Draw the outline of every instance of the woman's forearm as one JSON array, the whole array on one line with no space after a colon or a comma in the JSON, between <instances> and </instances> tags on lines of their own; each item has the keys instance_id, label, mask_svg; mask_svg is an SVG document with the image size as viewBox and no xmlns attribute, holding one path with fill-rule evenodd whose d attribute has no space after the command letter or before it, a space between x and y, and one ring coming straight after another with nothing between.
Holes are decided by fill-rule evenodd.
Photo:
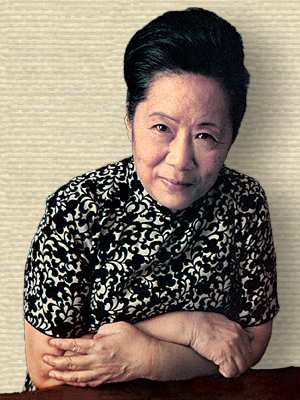
<instances>
[{"instance_id":1,"label":"woman's forearm","mask_svg":"<svg viewBox=\"0 0 300 400\"><path fill-rule=\"evenodd\" d=\"M153 355L152 368L149 379L161 381L170 380L179 380L190 379L194 377L214 374L218 371L217 367L212 363L188 347L191 339L193 327L193 317L191 312L185 311L179 311L177 312L172 312L155 317L135 324L138 328L148 335L154 337L157 341L156 351Z\"/></svg>"},{"instance_id":2,"label":"woman's forearm","mask_svg":"<svg viewBox=\"0 0 300 400\"><path fill-rule=\"evenodd\" d=\"M194 317L193 312L187 311L176 311L157 316L137 323L134 325L145 333L163 341L189 346L193 335L194 323Z\"/></svg>"},{"instance_id":3,"label":"woman's forearm","mask_svg":"<svg viewBox=\"0 0 300 400\"><path fill-rule=\"evenodd\" d=\"M221 314L209 312L191 311L179 311L165 314L141 322L135 325L147 334L163 341L189 346L199 356L201 357L205 367L205 362L211 361L218 369L220 373L227 377L238 376L258 361L262 356L267 346L271 333L272 327L270 322L250 328L244 329L236 322L230 320Z\"/></svg>"},{"instance_id":4,"label":"woman's forearm","mask_svg":"<svg viewBox=\"0 0 300 400\"><path fill-rule=\"evenodd\" d=\"M179 380L184 380L193 378L199 376L203 376L215 374L218 372L218 368L214 364L198 354L190 348L185 346L172 343L156 339L158 343L157 342L156 350L152 356L152 367L150 373L145 378L158 381Z\"/></svg>"}]
</instances>

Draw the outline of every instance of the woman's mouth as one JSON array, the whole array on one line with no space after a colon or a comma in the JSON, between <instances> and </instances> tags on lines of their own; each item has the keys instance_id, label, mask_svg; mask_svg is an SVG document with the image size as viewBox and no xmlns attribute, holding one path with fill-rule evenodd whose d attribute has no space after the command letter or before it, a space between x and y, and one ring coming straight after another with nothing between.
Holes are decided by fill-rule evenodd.
<instances>
[{"instance_id":1,"label":"woman's mouth","mask_svg":"<svg viewBox=\"0 0 300 400\"><path fill-rule=\"evenodd\" d=\"M165 186L169 189L173 191L181 191L188 188L192 186L193 184L188 182L182 181L178 181L176 180L163 177L161 177L161 179Z\"/></svg>"}]
</instances>

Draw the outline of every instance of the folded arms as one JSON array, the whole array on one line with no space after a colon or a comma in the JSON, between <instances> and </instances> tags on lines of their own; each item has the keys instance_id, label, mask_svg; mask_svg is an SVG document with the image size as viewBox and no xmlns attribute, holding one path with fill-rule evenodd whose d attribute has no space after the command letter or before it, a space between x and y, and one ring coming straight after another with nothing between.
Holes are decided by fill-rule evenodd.
<instances>
[{"instance_id":1,"label":"folded arms","mask_svg":"<svg viewBox=\"0 0 300 400\"><path fill-rule=\"evenodd\" d=\"M26 356L29 373L33 381L38 388L44 388L64 384L71 384L77 386L95 386L105 383L127 381L139 378L143 378L161 381L172 380L188 379L198 376L209 375L219 372L227 377L238 376L259 361L264 353L270 338L272 329L272 321L256 326L243 329L236 323L217 313L190 311L180 311L164 314L132 325L125 322L119 322L102 325L96 335L89 335L76 339L62 339L52 341L50 337L41 333L25 321L25 332ZM48 375L52 371L53 376ZM51 357L46 360L45 356Z\"/></svg>"}]
</instances>

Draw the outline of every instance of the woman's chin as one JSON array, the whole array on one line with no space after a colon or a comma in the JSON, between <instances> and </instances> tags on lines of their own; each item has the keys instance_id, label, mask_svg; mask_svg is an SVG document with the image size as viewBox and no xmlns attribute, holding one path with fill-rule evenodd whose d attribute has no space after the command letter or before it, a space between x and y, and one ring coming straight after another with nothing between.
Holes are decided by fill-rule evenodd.
<instances>
[{"instance_id":1,"label":"woman's chin","mask_svg":"<svg viewBox=\"0 0 300 400\"><path fill-rule=\"evenodd\" d=\"M172 198L168 199L164 198L165 199L157 199L158 202L162 205L167 208L172 212L174 213L182 210L189 207L196 199L184 199Z\"/></svg>"},{"instance_id":2,"label":"woman's chin","mask_svg":"<svg viewBox=\"0 0 300 400\"><path fill-rule=\"evenodd\" d=\"M200 185L194 186L196 185L175 185L171 183L161 180L159 185L150 187L144 187L150 196L161 205L169 209L173 212L179 211L189 207L197 200L207 191L201 186L202 191L200 189Z\"/></svg>"}]
</instances>

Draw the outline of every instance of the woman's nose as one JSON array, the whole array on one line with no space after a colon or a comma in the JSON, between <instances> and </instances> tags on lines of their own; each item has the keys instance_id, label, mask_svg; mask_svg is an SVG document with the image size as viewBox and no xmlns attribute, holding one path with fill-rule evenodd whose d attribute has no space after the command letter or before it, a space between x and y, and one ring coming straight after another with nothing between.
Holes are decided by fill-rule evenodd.
<instances>
[{"instance_id":1,"label":"woman's nose","mask_svg":"<svg viewBox=\"0 0 300 400\"><path fill-rule=\"evenodd\" d=\"M179 170L192 170L195 166L195 162L193 144L191 138L184 135L180 136L174 138L169 144L168 155L167 153L166 162L171 165L175 168Z\"/></svg>"}]
</instances>

